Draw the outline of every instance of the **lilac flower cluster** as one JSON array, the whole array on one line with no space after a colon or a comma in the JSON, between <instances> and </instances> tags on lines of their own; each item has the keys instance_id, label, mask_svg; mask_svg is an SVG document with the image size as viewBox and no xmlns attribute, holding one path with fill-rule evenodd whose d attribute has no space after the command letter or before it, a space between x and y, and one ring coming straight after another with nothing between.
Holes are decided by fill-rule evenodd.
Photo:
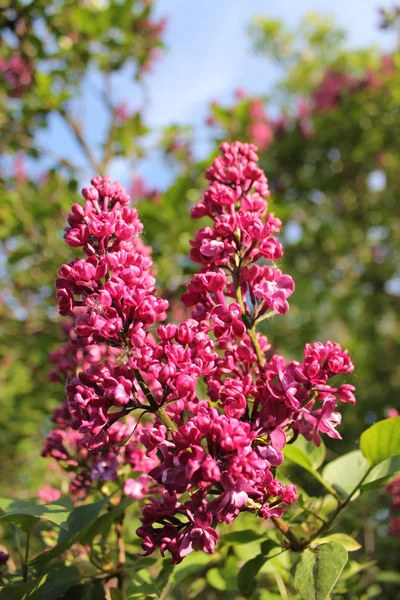
<instances>
[{"instance_id":1,"label":"lilac flower cluster","mask_svg":"<svg viewBox=\"0 0 400 600\"><path fill-rule=\"evenodd\" d=\"M194 550L212 553L218 540L217 523L233 521L241 511L250 511L262 518L280 518L288 505L297 500L296 487L275 480L275 468L283 462L283 446L300 434L319 445L321 434L340 439L337 427L342 417L336 410L337 402L355 402L353 385L331 386L330 378L350 373L354 368L347 352L331 342L306 345L303 362L289 361L278 355L265 358L271 347L266 337L255 330L260 321L287 312L295 283L274 265L284 252L275 234L279 232L280 220L267 210L268 182L259 166L255 145L237 143L221 145L222 153L205 173L210 186L192 212L194 218L209 216L213 224L200 230L193 241L190 256L200 267L181 298L184 305L192 308L192 316L179 324L157 324L165 319L167 302L156 296L150 256L140 246L141 225L136 210L128 207L129 197L120 185L98 177L92 180L93 187L83 190L86 206L73 205L65 238L72 247L82 247L86 257L61 267L57 282L59 311L75 319L70 331L70 349L56 355L67 362L63 372L69 374L68 352L78 348L84 363L81 371L67 378L65 406L54 416L59 428L48 438L45 453L76 467L77 454L82 464L91 463L90 477L83 467L78 475L89 480L115 478L118 466L125 463L142 476L126 480L124 493L149 500L143 507L142 524L138 531L146 555L157 549L171 554L175 563ZM153 416L142 425L132 420L132 411Z\"/></svg>"},{"instance_id":2,"label":"lilac flower cluster","mask_svg":"<svg viewBox=\"0 0 400 600\"><path fill-rule=\"evenodd\" d=\"M19 98L26 92L33 80L33 70L26 58L18 54L14 54L7 59L0 57L0 76L4 81L9 91L10 97L15 98Z\"/></svg>"},{"instance_id":3,"label":"lilac flower cluster","mask_svg":"<svg viewBox=\"0 0 400 600\"><path fill-rule=\"evenodd\" d=\"M394 516L392 515L388 524L388 532L389 536L394 537L400 539L400 517L398 514L400 511L400 475L393 480L386 486L386 492L391 495L391 508L393 513L395 513ZM394 411L396 414L397 412L395 409Z\"/></svg>"}]
</instances>

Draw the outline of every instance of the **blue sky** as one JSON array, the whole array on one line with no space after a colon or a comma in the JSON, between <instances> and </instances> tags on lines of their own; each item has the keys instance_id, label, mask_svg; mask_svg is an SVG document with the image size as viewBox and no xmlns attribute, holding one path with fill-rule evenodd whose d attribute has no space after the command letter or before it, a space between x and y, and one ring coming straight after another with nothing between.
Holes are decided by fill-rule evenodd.
<instances>
[{"instance_id":1,"label":"blue sky","mask_svg":"<svg viewBox=\"0 0 400 600\"><path fill-rule=\"evenodd\" d=\"M235 88L243 87L250 93L266 93L276 79L278 73L264 58L254 55L247 32L247 25L258 15L284 19L287 25L295 27L307 12L316 11L333 17L348 30L350 43L355 46L375 44L388 48L393 41L390 35L378 29L378 6L390 7L391 3L373 0L286 0L211 0L157 0L156 5L156 15L168 17L168 26L165 40L168 50L163 59L147 77L148 94L150 101L146 106L145 118L148 125L158 128L173 122L194 124L198 129L203 124L209 102L214 99L227 100ZM84 100L77 108L85 123L86 132L92 141L99 140L106 126L106 116L100 104L96 102L92 88L96 85L96 75L92 75ZM42 136L43 141L50 142L57 153L72 157L80 153L69 133L57 119L52 118L48 134ZM172 176L153 155L150 159L139 165L138 170L155 186L165 186ZM132 108L138 107L142 100L140 91L129 80L127 74L122 74L117 80L115 95L120 100L126 99ZM113 162L110 175L128 184L131 174L130 169L122 158Z\"/></svg>"}]
</instances>

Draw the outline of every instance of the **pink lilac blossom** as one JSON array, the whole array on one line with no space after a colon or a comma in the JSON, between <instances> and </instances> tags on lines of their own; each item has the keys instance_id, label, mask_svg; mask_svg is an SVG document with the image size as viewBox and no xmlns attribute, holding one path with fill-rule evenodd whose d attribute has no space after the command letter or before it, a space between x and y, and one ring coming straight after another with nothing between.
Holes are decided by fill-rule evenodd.
<instances>
[{"instance_id":1,"label":"pink lilac blossom","mask_svg":"<svg viewBox=\"0 0 400 600\"><path fill-rule=\"evenodd\" d=\"M138 69L138 75L140 76L151 71L153 68L155 63L159 61L163 54L160 44L160 39L165 32L167 25L167 20L164 16L158 20L150 20L147 15L142 18L138 19L135 25L135 32L142 40L145 44L143 51L143 56L139 62Z\"/></svg>"},{"instance_id":2,"label":"pink lilac blossom","mask_svg":"<svg viewBox=\"0 0 400 600\"><path fill-rule=\"evenodd\" d=\"M134 203L143 200L148 200L154 203L158 202L160 198L160 192L155 188L151 188L147 183L140 175L136 175L133 179L131 183L130 190L130 194Z\"/></svg>"},{"instance_id":3,"label":"pink lilac blossom","mask_svg":"<svg viewBox=\"0 0 400 600\"><path fill-rule=\"evenodd\" d=\"M322 80L313 93L314 108L314 112L321 113L332 109L340 105L345 94L349 94L357 90L362 89L367 87L372 89L382 87L386 76L393 74L393 57L389 55L382 55L381 60L381 66L374 70L368 68L361 76L357 77L338 70L330 69L327 70Z\"/></svg>"},{"instance_id":4,"label":"pink lilac blossom","mask_svg":"<svg viewBox=\"0 0 400 600\"><path fill-rule=\"evenodd\" d=\"M0 74L9 89L10 96L14 98L20 98L28 89L33 80L33 71L31 66L25 58L19 54L15 54L7 59L0 57Z\"/></svg>"},{"instance_id":5,"label":"pink lilac blossom","mask_svg":"<svg viewBox=\"0 0 400 600\"><path fill-rule=\"evenodd\" d=\"M267 149L273 141L274 137L274 133L272 125L269 121L266 114L263 101L257 98L249 101L249 115L251 120L248 126L247 131L249 139L261 150ZM236 95L239 100L242 99Z\"/></svg>"},{"instance_id":6,"label":"pink lilac blossom","mask_svg":"<svg viewBox=\"0 0 400 600\"><path fill-rule=\"evenodd\" d=\"M0 567L7 566L7 564L10 558L10 554L1 550L0 551ZM0 571L0 577L1 579L4 574L4 572L1 568Z\"/></svg>"},{"instance_id":7,"label":"pink lilac blossom","mask_svg":"<svg viewBox=\"0 0 400 600\"><path fill-rule=\"evenodd\" d=\"M70 246L83 249L84 257L61 267L57 281L59 312L72 318L69 347L55 354L61 376L67 378L65 403L52 418L58 427L48 437L44 453L75 470L71 488L74 494L84 493L93 481L115 479L119 467L128 464L136 474L123 483L124 493L133 498L147 498L137 534L143 539L144 554L150 554L158 547L163 555L168 551L176 564L195 549L213 553L218 542L217 523L231 523L243 511L250 511L264 519L281 517L298 496L294 485L283 486L274 476L275 468L283 462L283 446L295 436L302 435L319 445L322 434L341 439L337 429L342 416L336 410L338 402L355 403L354 387L347 383L331 386L331 378L347 376L354 368L347 351L333 342L306 344L303 362L289 361L275 354L266 358L271 347L267 338L255 329L266 318L287 313L294 288L293 279L275 266L283 251L277 236L281 223L268 209L268 180L258 164L257 147L237 142L221 145L221 153L206 172L209 187L192 211L193 218L208 217L212 223L196 233L189 256L200 266L182 297L183 305L192 309L191 317L178 324L164 324L167 302L156 296L151 257L139 246L142 225L124 189L107 178L94 177L91 188L84 188L85 207L74 204L64 238ZM143 424L132 416L133 410L149 416ZM79 361L70 356L73 350L80 353Z\"/></svg>"},{"instance_id":8,"label":"pink lilac blossom","mask_svg":"<svg viewBox=\"0 0 400 600\"><path fill-rule=\"evenodd\" d=\"M211 127L222 127L230 136L242 130L248 140L254 143L261 150L266 150L278 139L288 132L296 130L304 140L314 137L314 130L313 117L328 113L341 105L346 96L358 91L379 89L390 83L389 77L394 73L395 69L393 56L382 54L380 65L373 69L367 68L359 75L330 67L326 69L320 81L312 93L309 101L304 98L299 98L289 114L283 113L272 119L267 118L263 99L256 97L248 97L244 91L240 89L234 92L234 102L232 106L223 107L215 101L210 104L210 112L205 121ZM284 184L280 181L273 181L275 189L280 189Z\"/></svg>"},{"instance_id":9,"label":"pink lilac blossom","mask_svg":"<svg viewBox=\"0 0 400 600\"><path fill-rule=\"evenodd\" d=\"M387 485L386 490L392 497L391 505L392 511L399 512L400 510L400 475L392 481ZM390 520L388 526L388 533L390 537L400 538L400 517L394 515Z\"/></svg>"},{"instance_id":10,"label":"pink lilac blossom","mask_svg":"<svg viewBox=\"0 0 400 600\"><path fill-rule=\"evenodd\" d=\"M38 493L38 498L44 502L47 503L53 502L57 500L61 497L61 492L57 489L47 485L42 488Z\"/></svg>"},{"instance_id":11,"label":"pink lilac blossom","mask_svg":"<svg viewBox=\"0 0 400 600\"><path fill-rule=\"evenodd\" d=\"M262 518L279 517L285 513L285 506L297 500L296 487L292 485L285 487L274 479L272 469L283 462L282 449L290 436L302 434L319 445L321 433L340 438L336 428L340 421L340 414L336 410L337 401L354 402L354 387L348 384L332 388L328 383L329 378L350 373L354 369L348 353L333 343L306 345L303 363L287 362L276 354L268 361L259 359L253 339L263 355L270 347L267 339L259 333L250 334L257 322L267 315L285 313L289 307L287 300L294 290L293 279L275 267L274 261L282 256L282 249L274 234L279 231L280 221L267 212L268 185L264 174L256 165L258 159L254 145L236 143L221 145L222 156L217 158L206 174L210 184L202 199L191 211L194 218L209 216L214 223L196 234L191 251L192 260L201 264L201 269L188 284L182 300L186 306L193 307L192 317L214 334L218 356L215 369L205 378L209 400L186 403L188 417L180 409L180 404L170 406L179 428L157 446L161 455L160 464L150 473L165 490L162 500L155 499L145 507L138 535L144 539L143 548L147 555L159 546L162 553L169 551L177 563L187 554L188 531L195 531L206 552L213 553L217 534L214 526L221 522L230 523L243 510L252 510ZM201 510L202 514L213 515L213 520L194 522L192 516ZM155 452L153 443L148 445L149 452Z\"/></svg>"}]
</instances>

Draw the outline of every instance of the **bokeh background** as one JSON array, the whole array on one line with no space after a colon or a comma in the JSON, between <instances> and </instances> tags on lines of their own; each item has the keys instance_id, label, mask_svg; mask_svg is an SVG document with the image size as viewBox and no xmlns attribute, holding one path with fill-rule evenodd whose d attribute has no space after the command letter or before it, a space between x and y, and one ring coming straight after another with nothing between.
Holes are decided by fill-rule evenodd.
<instances>
[{"instance_id":1,"label":"bokeh background","mask_svg":"<svg viewBox=\"0 0 400 600\"><path fill-rule=\"evenodd\" d=\"M0 407L1 493L27 498L58 476L40 456L52 409L63 401L63 384L55 382L49 355L61 343L62 333L55 305L53 285L59 265L73 257L61 238L66 216L80 189L97 172L119 180L130 189L145 226L145 241L153 246L160 288L171 304L170 319L177 320L183 315L178 300L192 267L187 257L191 235L200 224L190 222L189 210L206 185L202 175L222 139L252 141L259 146L262 165L270 181L272 209L283 222L285 254L281 268L292 275L297 283L289 314L264 326L274 350L300 360L305 341L332 339L349 348L356 366L357 406L346 407L341 431L347 451L354 447L363 428L399 409L400 365L399 333L400 275L400 59L399 48L400 8L372 0L344 1L289 0L281 3L258 0L159 1L67 0L52 3L0 0L1 47L0 52L0 296ZM392 547L385 537L390 501L383 492L359 510L358 519L365 522L368 555L384 556Z\"/></svg>"}]
</instances>

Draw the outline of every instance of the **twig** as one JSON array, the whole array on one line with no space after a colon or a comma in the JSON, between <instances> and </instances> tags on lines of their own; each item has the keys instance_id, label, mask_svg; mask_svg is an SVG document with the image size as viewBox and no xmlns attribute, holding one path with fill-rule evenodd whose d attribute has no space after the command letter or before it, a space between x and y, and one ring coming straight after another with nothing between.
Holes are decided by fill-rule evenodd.
<instances>
[{"instance_id":1,"label":"twig","mask_svg":"<svg viewBox=\"0 0 400 600\"><path fill-rule=\"evenodd\" d=\"M156 416L160 419L167 428L168 429L172 431L176 431L177 427L175 423L171 420L166 411L164 407L160 407L157 411L155 411Z\"/></svg>"},{"instance_id":2,"label":"twig","mask_svg":"<svg viewBox=\"0 0 400 600\"><path fill-rule=\"evenodd\" d=\"M75 119L70 112L69 112L64 108L60 108L59 112L65 120L73 134L76 140L85 154L91 166L97 173L101 174L101 166L94 155L91 149L87 143L83 135L81 126Z\"/></svg>"},{"instance_id":3,"label":"twig","mask_svg":"<svg viewBox=\"0 0 400 600\"><path fill-rule=\"evenodd\" d=\"M271 517L274 524L289 541L293 550L299 552L303 549L303 546L295 534L291 531L289 527L283 520L278 517Z\"/></svg>"},{"instance_id":4,"label":"twig","mask_svg":"<svg viewBox=\"0 0 400 600\"><path fill-rule=\"evenodd\" d=\"M337 518L343 510L350 502L370 473L374 467L369 467L366 473L347 497L344 501L339 503L331 518L318 530L315 532L303 546L304 548L308 546L313 540L317 538L322 534L330 530Z\"/></svg>"},{"instance_id":5,"label":"twig","mask_svg":"<svg viewBox=\"0 0 400 600\"><path fill-rule=\"evenodd\" d=\"M269 310L263 315L259 317L255 320L255 325L256 325L267 319L271 318L276 315L275 311L271 310Z\"/></svg>"},{"instance_id":6,"label":"twig","mask_svg":"<svg viewBox=\"0 0 400 600\"><path fill-rule=\"evenodd\" d=\"M257 339L256 332L254 328L252 328L247 330L247 332L252 343L254 349L256 353L258 362L260 367L264 366L265 362L265 357L264 357L261 349Z\"/></svg>"},{"instance_id":7,"label":"twig","mask_svg":"<svg viewBox=\"0 0 400 600\"><path fill-rule=\"evenodd\" d=\"M150 407L149 411L156 415L163 423L168 429L172 431L177 430L177 426L173 422L168 415L164 407L158 405L153 396L142 376L139 370L135 369L134 372L136 379L138 382L140 387L149 403Z\"/></svg>"},{"instance_id":8,"label":"twig","mask_svg":"<svg viewBox=\"0 0 400 600\"><path fill-rule=\"evenodd\" d=\"M105 86L104 90L103 95L104 102L111 114L111 119L104 146L104 153L102 163L102 168L104 172L106 172L113 155L113 146L116 130L116 112L113 106L111 97L111 93L110 89L111 85L109 73L106 73L105 78Z\"/></svg>"}]
</instances>

